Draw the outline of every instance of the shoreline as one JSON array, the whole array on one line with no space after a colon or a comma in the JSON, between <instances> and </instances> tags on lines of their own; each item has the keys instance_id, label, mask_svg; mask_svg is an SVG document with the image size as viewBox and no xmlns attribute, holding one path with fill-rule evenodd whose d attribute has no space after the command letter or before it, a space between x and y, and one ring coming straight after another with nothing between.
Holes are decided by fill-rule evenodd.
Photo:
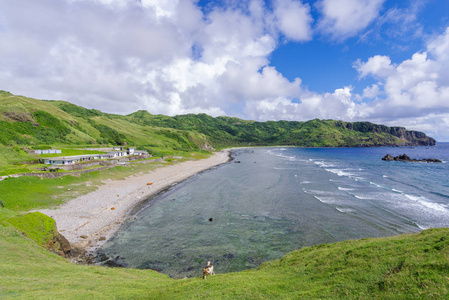
<instances>
[{"instance_id":1,"label":"shoreline","mask_svg":"<svg viewBox=\"0 0 449 300\"><path fill-rule=\"evenodd\" d=\"M134 213L136 208L141 204L148 201L152 197L176 184L181 182L197 174L230 161L231 148L216 152L209 158L191 161L187 161L168 166L164 166L144 174L136 174L128 177L123 180L106 180L104 185L98 186L97 190L73 199L54 209L37 210L55 220L59 232L69 241L73 248L92 252L108 240L128 217Z\"/></svg>"}]
</instances>

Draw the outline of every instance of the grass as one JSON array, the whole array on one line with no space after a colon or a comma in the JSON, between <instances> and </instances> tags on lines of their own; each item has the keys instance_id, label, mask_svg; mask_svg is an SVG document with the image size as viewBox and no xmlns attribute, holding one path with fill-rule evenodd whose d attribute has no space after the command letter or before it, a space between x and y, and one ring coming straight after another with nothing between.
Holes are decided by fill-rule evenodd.
<instances>
[{"instance_id":1,"label":"grass","mask_svg":"<svg viewBox=\"0 0 449 300\"><path fill-rule=\"evenodd\" d=\"M45 245L49 243L56 232L56 222L51 218L39 212L34 212L23 215L18 215L8 218L7 222L16 228L25 233L28 237L34 241L39 245Z\"/></svg>"},{"instance_id":2,"label":"grass","mask_svg":"<svg viewBox=\"0 0 449 300\"><path fill-rule=\"evenodd\" d=\"M53 207L57 206L69 200L94 190L107 179L119 180L135 174L144 173L154 170L156 168L166 164L172 164L181 161L204 158L211 155L203 152L191 153L187 154L185 153L173 152L173 154L183 154L182 158L178 159L168 159L163 163L158 162L153 159L147 159L144 164L136 161L124 166L117 166L101 171L94 171L89 173L81 174L68 175L53 179L27 176L5 178L7 179L0 181L0 200L4 204L5 208L14 211L23 212L38 209Z\"/></svg>"},{"instance_id":3,"label":"grass","mask_svg":"<svg viewBox=\"0 0 449 300\"><path fill-rule=\"evenodd\" d=\"M131 175L152 170L163 164L159 163L137 163L115 167L105 172L98 171L77 176L66 176L54 179L31 177L10 178L0 181L0 199L5 207L0 209L0 298L41 299L212 299L440 299L449 297L449 229L431 229L418 234L411 234L388 238L366 239L307 247L290 253L280 259L264 263L256 270L248 270L236 273L220 274L220 269L215 270L219 274L204 280L200 279L202 270L198 270L198 278L175 280L154 271L76 265L40 247L35 241L45 245L46 234L52 230L53 222L44 219L35 223L36 214L24 215L24 211L55 206L71 198L91 191L105 179L122 179ZM178 161L202 158L209 155L202 152L188 154L172 151L173 155L185 154L183 158L165 162L171 164ZM27 233L28 237L23 235L17 228Z\"/></svg>"},{"instance_id":4,"label":"grass","mask_svg":"<svg viewBox=\"0 0 449 300\"><path fill-rule=\"evenodd\" d=\"M0 273L2 277L0 281L0 298L41 299L230 299L321 299L325 298L340 299L443 299L449 297L449 229L431 229L418 234L411 234L388 238L367 239L308 247L288 254L280 259L265 263L256 270L249 270L236 273L220 274L209 277L206 281L200 278L201 270L198 270L198 278L175 280L154 271L76 265L56 255L46 251L14 229L3 224L0 227Z\"/></svg>"}]
</instances>

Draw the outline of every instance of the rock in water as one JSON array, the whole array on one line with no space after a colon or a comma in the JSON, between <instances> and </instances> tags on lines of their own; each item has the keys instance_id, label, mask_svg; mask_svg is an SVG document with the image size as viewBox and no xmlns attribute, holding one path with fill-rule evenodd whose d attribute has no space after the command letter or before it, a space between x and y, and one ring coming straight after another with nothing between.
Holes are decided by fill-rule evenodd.
<instances>
[{"instance_id":1,"label":"rock in water","mask_svg":"<svg viewBox=\"0 0 449 300\"><path fill-rule=\"evenodd\" d=\"M386 155L382 158L382 160L389 161L393 161L394 159L392 155L388 154Z\"/></svg>"},{"instance_id":2,"label":"rock in water","mask_svg":"<svg viewBox=\"0 0 449 300\"><path fill-rule=\"evenodd\" d=\"M388 154L382 158L382 160L387 161L395 161L414 162L418 162L437 163L442 163L442 161L438 159L431 158L427 159L412 159L408 156L405 154L404 154L394 157L392 155Z\"/></svg>"}]
</instances>

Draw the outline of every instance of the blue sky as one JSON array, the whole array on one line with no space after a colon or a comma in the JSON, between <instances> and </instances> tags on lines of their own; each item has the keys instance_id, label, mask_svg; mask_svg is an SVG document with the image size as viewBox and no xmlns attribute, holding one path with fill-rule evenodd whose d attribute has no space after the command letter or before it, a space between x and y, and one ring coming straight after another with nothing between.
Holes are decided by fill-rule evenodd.
<instances>
[{"instance_id":1,"label":"blue sky","mask_svg":"<svg viewBox=\"0 0 449 300\"><path fill-rule=\"evenodd\" d=\"M62 99L86 107L113 113L127 114L143 108L154 114L173 115L191 113L206 113L213 116L226 115L259 121L280 120L340 119L346 121L365 121L422 131L440 141L449 141L449 0L216 0L212 1L196 0L0 0L0 88L16 94L42 99Z\"/></svg>"},{"instance_id":2,"label":"blue sky","mask_svg":"<svg viewBox=\"0 0 449 300\"><path fill-rule=\"evenodd\" d=\"M278 48L271 55L271 65L275 66L283 75L291 80L298 76L303 77L303 82L309 89L319 92L327 92L351 83L359 93L367 84L367 80L357 80L358 75L356 70L352 67L353 62L359 59L365 60L375 55L389 55L393 63L399 63L411 57L414 53L426 50L426 40L433 35L437 35L445 30L449 23L449 1L428 0L430 1L385 1L379 13L381 15L393 9L402 10L406 13L418 4L420 9L416 11L416 18L415 27L404 31L399 24L381 24L381 21L374 21L364 29L364 33L369 33L365 39L361 34L342 40L331 40L319 35L309 42L280 44ZM312 9L315 19L320 17L319 13ZM421 34L415 35L417 30L423 30ZM314 1L306 1L313 7ZM375 83L371 79L370 83Z\"/></svg>"}]
</instances>

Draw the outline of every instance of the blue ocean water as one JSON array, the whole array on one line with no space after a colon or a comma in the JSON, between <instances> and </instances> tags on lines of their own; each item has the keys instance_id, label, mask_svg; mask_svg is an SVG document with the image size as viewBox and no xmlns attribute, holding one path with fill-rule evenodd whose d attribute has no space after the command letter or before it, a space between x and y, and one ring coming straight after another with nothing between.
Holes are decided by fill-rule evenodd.
<instances>
[{"instance_id":1,"label":"blue ocean water","mask_svg":"<svg viewBox=\"0 0 449 300\"><path fill-rule=\"evenodd\" d=\"M188 276L201 276L202 267L208 259L214 263L216 272L223 273L257 267L264 261L278 258L295 249L318 244L361 238L389 236L418 231L432 227L449 227L449 143L439 143L436 147L395 148L294 148L286 147L243 149L233 151L234 160L228 163L197 175L148 201L137 214L127 221L115 235L99 251L128 267L155 269L176 278ZM395 156L406 153L410 158L439 158L443 163L386 162L380 159L387 154Z\"/></svg>"}]
</instances>

